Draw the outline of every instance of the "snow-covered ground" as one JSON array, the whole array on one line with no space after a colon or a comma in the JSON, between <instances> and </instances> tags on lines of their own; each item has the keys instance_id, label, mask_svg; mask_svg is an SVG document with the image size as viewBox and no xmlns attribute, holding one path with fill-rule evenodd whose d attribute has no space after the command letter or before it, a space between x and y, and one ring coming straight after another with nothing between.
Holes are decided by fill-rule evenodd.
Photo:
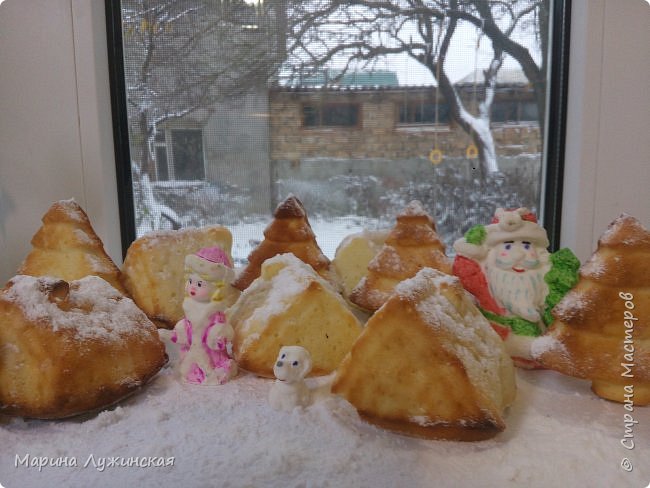
<instances>
[{"instance_id":1,"label":"snow-covered ground","mask_svg":"<svg viewBox=\"0 0 650 488\"><path fill-rule=\"evenodd\" d=\"M400 170L396 172L395 165L359 165L353 173L343 171L344 164L340 161L311 161L299 170L285 169L273 184L272 192L281 200L291 192L303 202L320 248L329 258L333 258L338 245L347 235L366 229L392 228L396 216L411 200L419 200L436 222L437 232L448 248L473 225L489 223L497 207L527 207L536 213L538 204L540 188L538 174L535 170L540 154L524 154L517 157L503 158L504 172L491 174L481 180L459 161L450 161L436 167L419 165L418 161L400 161ZM259 211L265 206L250 189L205 181L150 182L138 175L134 167L134 193L137 236L159 228L182 227L218 224L226 226L233 234L233 256L238 264L243 264L251 250L263 239L263 231L272 219L273 209Z\"/></svg>"},{"instance_id":2,"label":"snow-covered ground","mask_svg":"<svg viewBox=\"0 0 650 488\"><path fill-rule=\"evenodd\" d=\"M360 232L364 229L377 229L379 224L378 219L367 219L349 215L325 220L321 218L309 219L320 248L327 257L333 258L337 247L344 237L353 233ZM266 219L248 223L239 223L231 225L226 225L233 235L233 245L232 254L236 263L242 263L251 251L263 238L263 231L270 221L268 217Z\"/></svg>"}]
</instances>

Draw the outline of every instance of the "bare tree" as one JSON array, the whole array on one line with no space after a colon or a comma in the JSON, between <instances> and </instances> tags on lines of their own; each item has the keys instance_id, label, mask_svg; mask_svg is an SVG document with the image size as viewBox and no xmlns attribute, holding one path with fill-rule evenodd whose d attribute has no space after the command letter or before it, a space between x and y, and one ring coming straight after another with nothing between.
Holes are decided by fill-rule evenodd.
<instances>
[{"instance_id":1,"label":"bare tree","mask_svg":"<svg viewBox=\"0 0 650 488\"><path fill-rule=\"evenodd\" d=\"M489 128L491 106L494 99L497 75L506 54L512 56L521 66L535 92L541 121L544 117L545 99L545 83L548 13L548 0L322 0L290 1L288 13L290 24L288 50L290 57L288 64L293 67L296 76L338 63L342 64L342 72L352 69L366 69L382 58L403 53L418 61L431 73L450 108L452 116L459 126L471 136L478 149L482 173L498 171L494 141ZM463 100L457 88L450 80L445 63L449 55L451 43L461 22L473 25L491 41L493 53L492 60L484 70L482 100L473 113ZM541 64L537 64L527 48L514 40L513 34L519 29L536 29L542 53Z\"/></svg>"},{"instance_id":2,"label":"bare tree","mask_svg":"<svg viewBox=\"0 0 650 488\"><path fill-rule=\"evenodd\" d=\"M285 37L275 29L278 19L284 19L282 0L272 0L266 3L251 4L240 0L123 0L122 8L125 69L134 191L138 229L155 230L167 219L175 229L180 226L180 218L172 209L157 201L150 183L156 179L154 141L157 133L164 124L194 114L200 114L205 120L214 111L217 103L227 98L242 96L253 90L265 87L267 81L277 70L284 58Z\"/></svg>"},{"instance_id":3,"label":"bare tree","mask_svg":"<svg viewBox=\"0 0 650 488\"><path fill-rule=\"evenodd\" d=\"M155 180L153 143L156 131L163 123L184 117L200 110L208 114L213 110L215 103L228 97L240 96L257 87L263 86L278 68L284 54L283 37L278 36L274 28L275 18L280 13L276 2L255 5L239 0L124 0L122 4L127 95L133 159L140 166L141 174Z\"/></svg>"}]
</instances>

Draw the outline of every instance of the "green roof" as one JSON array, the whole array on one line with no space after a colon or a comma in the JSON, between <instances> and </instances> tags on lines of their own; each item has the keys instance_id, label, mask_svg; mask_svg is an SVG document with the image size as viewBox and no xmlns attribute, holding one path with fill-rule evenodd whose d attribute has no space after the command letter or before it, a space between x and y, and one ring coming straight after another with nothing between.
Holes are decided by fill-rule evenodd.
<instances>
[{"instance_id":1,"label":"green roof","mask_svg":"<svg viewBox=\"0 0 650 488\"><path fill-rule=\"evenodd\" d=\"M340 71L332 71L330 70L311 76L304 78L300 81L300 85L305 86L321 86L327 84L342 86L398 86L399 84L396 72L385 70L353 72L348 72L342 75Z\"/></svg>"}]
</instances>

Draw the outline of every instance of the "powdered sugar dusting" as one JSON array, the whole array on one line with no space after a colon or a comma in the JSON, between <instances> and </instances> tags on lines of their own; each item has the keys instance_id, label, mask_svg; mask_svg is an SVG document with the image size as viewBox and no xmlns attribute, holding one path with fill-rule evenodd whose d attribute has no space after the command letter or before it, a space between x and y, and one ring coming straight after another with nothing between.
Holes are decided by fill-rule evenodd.
<instances>
[{"instance_id":1,"label":"powdered sugar dusting","mask_svg":"<svg viewBox=\"0 0 650 488\"><path fill-rule=\"evenodd\" d=\"M562 317L566 319L583 314L587 310L592 309L595 305L592 298L587 294L575 288L568 292L554 308L552 312L555 317Z\"/></svg>"},{"instance_id":2,"label":"powdered sugar dusting","mask_svg":"<svg viewBox=\"0 0 650 488\"><path fill-rule=\"evenodd\" d=\"M546 353L555 350L559 350L567 355L566 347L554 337L551 335L545 335L536 338L532 341L531 346L531 354L533 358L539 358Z\"/></svg>"},{"instance_id":3,"label":"powdered sugar dusting","mask_svg":"<svg viewBox=\"0 0 650 488\"><path fill-rule=\"evenodd\" d=\"M55 205L57 205L62 208L67 216L72 220L79 222L86 222L87 218L74 198L69 198L71 199L57 201Z\"/></svg>"},{"instance_id":4,"label":"powdered sugar dusting","mask_svg":"<svg viewBox=\"0 0 650 488\"><path fill-rule=\"evenodd\" d=\"M398 273L402 270L403 265L400 257L395 248L389 245L383 245L377 255L369 262L368 269L370 270L390 275Z\"/></svg>"},{"instance_id":5,"label":"powdered sugar dusting","mask_svg":"<svg viewBox=\"0 0 650 488\"><path fill-rule=\"evenodd\" d=\"M440 272L430 268L424 268L413 278L400 283L396 288L397 293L416 302L416 309L424 321L434 329L444 328L446 337L454 337L442 345L451 348L451 352L459 358L463 364L472 384L476 385L490 397L495 406L505 407L505 400L502 396L503 391L502 382L510 379L501 377L502 372L501 363L506 355L503 343L485 318L473 304L471 298L460 286L458 278ZM459 294L460 304L453 304L444 292L443 287L449 287L448 293Z\"/></svg>"},{"instance_id":6,"label":"powdered sugar dusting","mask_svg":"<svg viewBox=\"0 0 650 488\"><path fill-rule=\"evenodd\" d=\"M259 308L253 315L253 319L259 319L263 317L270 317L282 313L290 304L294 297L301 293L306 289L310 282L314 280L315 273L297 258L290 254L284 254L271 259L269 265L276 263L281 263L285 265L272 279L266 300L264 306ZM250 292L255 294L255 288Z\"/></svg>"},{"instance_id":7,"label":"powdered sugar dusting","mask_svg":"<svg viewBox=\"0 0 650 488\"><path fill-rule=\"evenodd\" d=\"M73 234L78 242L79 244L91 247L94 247L96 244L96 240L83 230L79 229L73 229Z\"/></svg>"},{"instance_id":8,"label":"powdered sugar dusting","mask_svg":"<svg viewBox=\"0 0 650 488\"><path fill-rule=\"evenodd\" d=\"M597 279L603 277L607 272L607 263L603 259L601 255L596 252L590 259L581 266L580 270L580 274L583 276Z\"/></svg>"},{"instance_id":9,"label":"powdered sugar dusting","mask_svg":"<svg viewBox=\"0 0 650 488\"><path fill-rule=\"evenodd\" d=\"M413 277L401 282L396 286L395 291L401 295L408 297L413 297L417 295L418 291L432 286L438 289L444 284L451 286L458 286L459 280L454 276L446 274L431 268L423 268Z\"/></svg>"},{"instance_id":10,"label":"powdered sugar dusting","mask_svg":"<svg viewBox=\"0 0 650 488\"><path fill-rule=\"evenodd\" d=\"M145 249L154 249L160 246L160 240L180 240L184 241L189 239L192 235L196 234L196 242L199 242L204 233L204 230L212 227L219 228L224 228L220 226L207 226L200 229L195 227L187 227L176 230L164 230L150 231L139 238L138 241ZM185 250L179 248L179 253L185 253Z\"/></svg>"},{"instance_id":11,"label":"powdered sugar dusting","mask_svg":"<svg viewBox=\"0 0 650 488\"><path fill-rule=\"evenodd\" d=\"M349 404L339 398L329 396L308 407L286 412L273 410L266 400L271 381L244 374L219 387L201 387L179 383L171 367L167 367L139 394L89 419L58 422L7 420L1 424L0 463L4 487L66 486L85 487L137 486L143 488L167 486L290 487L425 487L454 488L462 486L516 487L605 486L644 487L650 478L650 466L643 462L642 451L620 452L622 406L594 397L588 383L547 371L518 371L519 394L507 417L508 429L493 439L476 443L422 440L403 437L364 423ZM14 467L16 456L26 456L47 458L76 457L78 467ZM166 467L108 466L110 458L127 461L133 457L174 458ZM633 415L639 422L634 432L639 442L650 437L650 409L637 408ZM631 473L620 470L620 457L626 453L636 464ZM82 467L92 454L95 463L106 461L103 471L92 462Z\"/></svg>"},{"instance_id":12,"label":"powdered sugar dusting","mask_svg":"<svg viewBox=\"0 0 650 488\"><path fill-rule=\"evenodd\" d=\"M450 423L445 421L437 420L433 420L427 416L410 416L409 421L414 423L423 427L429 427L446 425L450 425ZM462 423L465 419L461 419L458 423Z\"/></svg>"},{"instance_id":13,"label":"powdered sugar dusting","mask_svg":"<svg viewBox=\"0 0 650 488\"><path fill-rule=\"evenodd\" d=\"M404 216L406 217L413 216L428 216L420 201L416 200L412 200L397 216L397 218Z\"/></svg>"},{"instance_id":14,"label":"powdered sugar dusting","mask_svg":"<svg viewBox=\"0 0 650 488\"><path fill-rule=\"evenodd\" d=\"M114 271L109 264L109 263L92 254L86 254L84 258L88 261L93 272L99 274L101 273L108 274L112 273Z\"/></svg>"},{"instance_id":15,"label":"powdered sugar dusting","mask_svg":"<svg viewBox=\"0 0 650 488\"><path fill-rule=\"evenodd\" d=\"M598 245L613 246L620 244L627 247L650 245L650 232L643 226L639 220L634 217L624 213L612 222L601 236Z\"/></svg>"},{"instance_id":16,"label":"powdered sugar dusting","mask_svg":"<svg viewBox=\"0 0 650 488\"><path fill-rule=\"evenodd\" d=\"M333 290L330 284L316 273L312 268L290 253L285 253L269 258L263 263L261 275L243 292L238 301L229 311L229 316L236 317L241 309L245 308L253 310L251 314L245 321L238 325L242 334L247 335L253 333L253 329L267 322L270 317L283 313L293 302L296 296L304 292L312 282L316 282L333 293L344 307L346 302ZM271 269L275 269L275 274L269 276Z\"/></svg>"},{"instance_id":17,"label":"powdered sugar dusting","mask_svg":"<svg viewBox=\"0 0 650 488\"><path fill-rule=\"evenodd\" d=\"M79 339L98 339L110 341L121 341L128 334L149 334L154 327L148 320L144 314L130 299L122 297L120 293L104 280L95 276L89 276L70 283L70 291L66 299L69 310L63 311L55 301L51 301L43 287L50 286L59 281L53 278L38 278L19 274L11 280L12 285L0 298L18 305L27 319L43 327L51 327L54 332L63 329L72 331ZM151 324L151 329L146 328L142 324Z\"/></svg>"}]
</instances>

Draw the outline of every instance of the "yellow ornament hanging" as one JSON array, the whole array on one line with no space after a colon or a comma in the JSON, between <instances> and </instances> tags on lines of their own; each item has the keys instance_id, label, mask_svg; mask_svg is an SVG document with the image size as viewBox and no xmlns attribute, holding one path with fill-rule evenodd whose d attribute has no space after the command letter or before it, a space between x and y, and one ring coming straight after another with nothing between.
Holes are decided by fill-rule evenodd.
<instances>
[{"instance_id":1,"label":"yellow ornament hanging","mask_svg":"<svg viewBox=\"0 0 650 488\"><path fill-rule=\"evenodd\" d=\"M473 97L472 102L474 111L477 111L478 104L477 99L477 88L478 82L477 78L478 70L478 52L480 47L481 35L480 31L477 40L475 52L474 67L474 84ZM472 142L466 147L466 159L476 159L479 153L477 146Z\"/></svg>"},{"instance_id":2,"label":"yellow ornament hanging","mask_svg":"<svg viewBox=\"0 0 650 488\"><path fill-rule=\"evenodd\" d=\"M476 159L478 156L478 149L474 143L471 143L466 149L466 157L469 159Z\"/></svg>"},{"instance_id":3,"label":"yellow ornament hanging","mask_svg":"<svg viewBox=\"0 0 650 488\"><path fill-rule=\"evenodd\" d=\"M429 159L432 164L436 165L441 163L443 159L443 154L441 150L437 148L433 148L430 152L429 155Z\"/></svg>"}]
</instances>

